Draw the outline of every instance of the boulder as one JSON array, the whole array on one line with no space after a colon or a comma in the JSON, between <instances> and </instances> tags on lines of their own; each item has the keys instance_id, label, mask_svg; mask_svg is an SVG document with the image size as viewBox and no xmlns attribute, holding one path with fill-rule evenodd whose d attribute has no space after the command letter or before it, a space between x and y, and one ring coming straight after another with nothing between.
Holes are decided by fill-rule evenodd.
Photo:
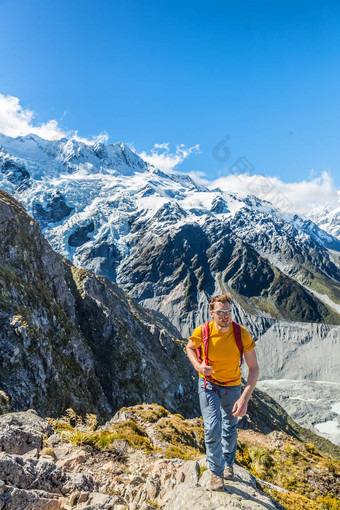
<instances>
[{"instance_id":1,"label":"boulder","mask_svg":"<svg viewBox=\"0 0 340 510\"><path fill-rule=\"evenodd\" d=\"M39 510L61 510L64 508L63 503L63 499L44 492L42 491L18 489L13 487L9 487L5 485L2 492L0 486L0 510L26 510L30 509Z\"/></svg>"},{"instance_id":2,"label":"boulder","mask_svg":"<svg viewBox=\"0 0 340 510\"><path fill-rule=\"evenodd\" d=\"M7 485L22 489L43 491L62 495L71 493L73 491L92 491L94 484L92 478L79 473L67 474L59 468L53 462L41 461L29 457L0 453L0 470L2 481Z\"/></svg>"},{"instance_id":3,"label":"boulder","mask_svg":"<svg viewBox=\"0 0 340 510\"><path fill-rule=\"evenodd\" d=\"M256 488L256 479L247 471L239 466L235 466L235 480L225 483L225 491L216 491L212 492L209 488L210 478L210 473L207 469L201 477L197 486L187 482L187 480L177 485L169 492L165 496L162 500L162 510L172 510L175 508L178 510L207 510L237 509L242 510L284 510L284 508L260 490ZM189 464L187 468L190 472L192 468Z\"/></svg>"},{"instance_id":4,"label":"boulder","mask_svg":"<svg viewBox=\"0 0 340 510\"><path fill-rule=\"evenodd\" d=\"M42 445L43 438L45 438L52 434L52 428L46 420L38 416L34 410L30 410L26 412L22 412L10 413L0 416L0 452L4 452L12 454L22 455L33 449L37 449L38 454Z\"/></svg>"}]
</instances>

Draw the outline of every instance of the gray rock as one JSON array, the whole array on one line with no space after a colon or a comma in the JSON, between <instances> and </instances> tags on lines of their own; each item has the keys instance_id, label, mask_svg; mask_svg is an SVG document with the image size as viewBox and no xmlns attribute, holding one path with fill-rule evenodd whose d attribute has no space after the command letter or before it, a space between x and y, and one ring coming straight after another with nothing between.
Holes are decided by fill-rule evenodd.
<instances>
[{"instance_id":1,"label":"gray rock","mask_svg":"<svg viewBox=\"0 0 340 510\"><path fill-rule=\"evenodd\" d=\"M162 502L162 506L163 510L193 510L223 510L228 509L251 510L276 510L280 509L284 510L282 506L277 503L261 491L256 488L256 479L248 472L239 466L235 466L235 480L226 484L224 492L212 492L209 487L210 479L210 471L205 471L202 476L197 487L183 483L178 485L166 495Z\"/></svg>"},{"instance_id":2,"label":"gray rock","mask_svg":"<svg viewBox=\"0 0 340 510\"><path fill-rule=\"evenodd\" d=\"M258 330L257 341L257 350L261 368L261 379L288 379L335 382L340 383L340 326L334 326L323 324L294 323L289 321L270 321L266 330Z\"/></svg>"},{"instance_id":3,"label":"gray rock","mask_svg":"<svg viewBox=\"0 0 340 510\"><path fill-rule=\"evenodd\" d=\"M198 483L200 475L200 471L199 464L197 461L187 461L184 465L182 471L186 485L191 486L191 485L196 486Z\"/></svg>"},{"instance_id":4,"label":"gray rock","mask_svg":"<svg viewBox=\"0 0 340 510\"><path fill-rule=\"evenodd\" d=\"M74 498L70 498L70 506L84 510L116 510L116 505L121 502L121 498L97 492L93 492L89 495L87 503L81 503L81 499Z\"/></svg>"},{"instance_id":5,"label":"gray rock","mask_svg":"<svg viewBox=\"0 0 340 510\"><path fill-rule=\"evenodd\" d=\"M195 391L194 370L187 360L182 344L177 341L181 334L160 314L143 308L107 279L76 268L52 250L42 235L37 224L12 197L0 190L0 266L3 270L1 274L0 338L0 387L10 398L11 408L17 412L32 406L45 416L62 416L67 408L72 407L78 415L93 413L106 420L122 406L146 402L157 402L170 410L189 416L199 412Z\"/></svg>"},{"instance_id":6,"label":"gray rock","mask_svg":"<svg viewBox=\"0 0 340 510\"><path fill-rule=\"evenodd\" d=\"M43 223L48 222L58 222L69 216L73 208L68 206L67 205L63 196L59 191L53 191L47 198L47 203L45 207L39 203L35 203L33 206L33 214L35 218Z\"/></svg>"},{"instance_id":7,"label":"gray rock","mask_svg":"<svg viewBox=\"0 0 340 510\"><path fill-rule=\"evenodd\" d=\"M94 230L94 224L95 223L91 222L90 223L84 226L80 226L69 236L68 241L69 246L75 247L79 247L80 246L89 240L90 240L90 237L88 237L88 234L93 232Z\"/></svg>"},{"instance_id":8,"label":"gray rock","mask_svg":"<svg viewBox=\"0 0 340 510\"><path fill-rule=\"evenodd\" d=\"M18 489L16 488L5 486L4 492L0 493L0 510L27 510L31 509L38 510L58 510L62 508L62 501L59 497L55 496L54 497L49 494L42 491Z\"/></svg>"},{"instance_id":9,"label":"gray rock","mask_svg":"<svg viewBox=\"0 0 340 510\"><path fill-rule=\"evenodd\" d=\"M0 416L0 451L8 453L21 455L33 449L37 449L38 452L42 445L43 438L51 435L53 431L52 428L46 420L38 416L34 410L30 410L25 412L10 413Z\"/></svg>"},{"instance_id":10,"label":"gray rock","mask_svg":"<svg viewBox=\"0 0 340 510\"><path fill-rule=\"evenodd\" d=\"M59 468L53 462L41 461L32 458L0 453L0 473L2 473L2 479L5 484L19 489L32 490L38 490L61 495L67 494L73 491L92 491L94 484L93 479L78 473L72 474L67 474Z\"/></svg>"}]
</instances>

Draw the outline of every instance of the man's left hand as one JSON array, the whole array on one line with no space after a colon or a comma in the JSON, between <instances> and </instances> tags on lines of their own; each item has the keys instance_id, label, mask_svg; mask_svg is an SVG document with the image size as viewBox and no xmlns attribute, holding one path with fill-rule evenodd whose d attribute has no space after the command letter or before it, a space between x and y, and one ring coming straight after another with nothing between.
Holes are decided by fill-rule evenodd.
<instances>
[{"instance_id":1,"label":"man's left hand","mask_svg":"<svg viewBox=\"0 0 340 510\"><path fill-rule=\"evenodd\" d=\"M247 403L241 396L235 403L233 407L232 412L233 416L238 417L242 417L246 415L247 411Z\"/></svg>"}]
</instances>

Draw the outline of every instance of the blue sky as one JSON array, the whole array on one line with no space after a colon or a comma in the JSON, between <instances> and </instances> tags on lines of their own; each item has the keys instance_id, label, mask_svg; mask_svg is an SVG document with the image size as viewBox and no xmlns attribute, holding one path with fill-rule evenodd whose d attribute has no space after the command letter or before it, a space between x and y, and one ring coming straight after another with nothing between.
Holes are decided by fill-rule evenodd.
<instances>
[{"instance_id":1,"label":"blue sky","mask_svg":"<svg viewBox=\"0 0 340 510\"><path fill-rule=\"evenodd\" d=\"M88 138L106 131L110 142L121 141L133 144L137 152L150 153L155 144L168 143L172 152L179 143L188 148L200 145L177 168L183 171L204 172L210 180L226 175L231 165L241 156L246 156L257 172L291 183L316 178L326 170L339 188L340 180L340 97L340 3L336 1L223 1L219 2L162 0L146 1L131 0L117 1L60 0L53 2L38 0L0 0L0 93L18 98L21 107L35 113L35 126L55 118L61 130L78 132L79 136ZM228 158L217 158L214 149L227 134Z\"/></svg>"}]
</instances>

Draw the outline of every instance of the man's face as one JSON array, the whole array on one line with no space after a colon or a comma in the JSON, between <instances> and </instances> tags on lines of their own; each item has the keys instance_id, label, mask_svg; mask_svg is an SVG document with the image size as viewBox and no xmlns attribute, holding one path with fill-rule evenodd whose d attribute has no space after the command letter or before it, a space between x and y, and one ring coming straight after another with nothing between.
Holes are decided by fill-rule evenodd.
<instances>
[{"instance_id":1,"label":"man's face","mask_svg":"<svg viewBox=\"0 0 340 510\"><path fill-rule=\"evenodd\" d=\"M221 303L223 302L215 302L214 305L214 310L210 312L211 318L212 316L216 324L222 328L227 328L230 326L231 320L231 306L229 302ZM225 312L228 310L230 311L227 313L222 314L221 312Z\"/></svg>"}]
</instances>

